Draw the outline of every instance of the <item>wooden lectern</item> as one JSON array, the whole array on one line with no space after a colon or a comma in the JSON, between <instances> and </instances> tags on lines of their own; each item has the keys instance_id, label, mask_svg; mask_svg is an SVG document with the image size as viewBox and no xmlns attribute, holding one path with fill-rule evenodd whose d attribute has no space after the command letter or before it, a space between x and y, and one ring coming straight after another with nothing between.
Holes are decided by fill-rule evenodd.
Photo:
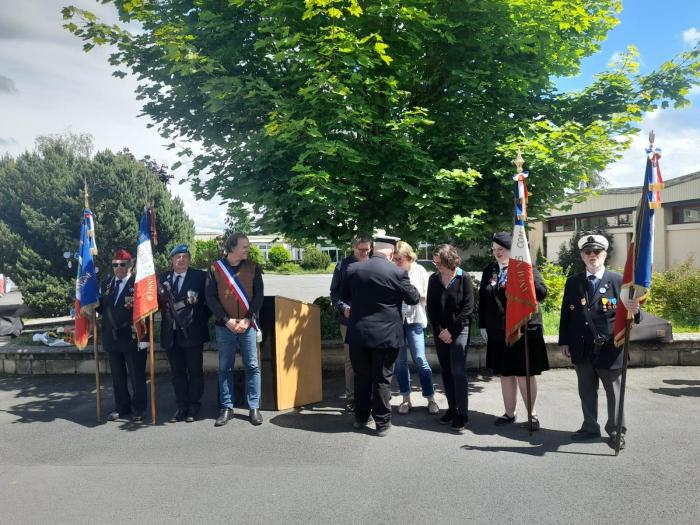
<instances>
[{"instance_id":1,"label":"wooden lectern","mask_svg":"<svg viewBox=\"0 0 700 525\"><path fill-rule=\"evenodd\" d=\"M262 333L262 340L260 346L261 386L261 408L265 410L283 410L321 401L323 397L322 388L320 320L320 310L318 306L300 301L279 296L265 296L259 320Z\"/></svg>"}]
</instances>

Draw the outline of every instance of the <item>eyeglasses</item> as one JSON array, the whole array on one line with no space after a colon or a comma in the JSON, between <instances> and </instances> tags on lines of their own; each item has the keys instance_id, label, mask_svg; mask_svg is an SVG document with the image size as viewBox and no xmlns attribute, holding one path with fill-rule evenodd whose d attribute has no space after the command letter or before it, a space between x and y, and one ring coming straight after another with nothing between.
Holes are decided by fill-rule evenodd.
<instances>
[{"instance_id":1,"label":"eyeglasses","mask_svg":"<svg viewBox=\"0 0 700 525\"><path fill-rule=\"evenodd\" d=\"M588 255L593 254L598 255L604 250L598 249L586 249L588 250L584 250L584 254Z\"/></svg>"},{"instance_id":2,"label":"eyeglasses","mask_svg":"<svg viewBox=\"0 0 700 525\"><path fill-rule=\"evenodd\" d=\"M125 267L129 264L126 262L113 262L112 265L113 268L121 267Z\"/></svg>"}]
</instances>

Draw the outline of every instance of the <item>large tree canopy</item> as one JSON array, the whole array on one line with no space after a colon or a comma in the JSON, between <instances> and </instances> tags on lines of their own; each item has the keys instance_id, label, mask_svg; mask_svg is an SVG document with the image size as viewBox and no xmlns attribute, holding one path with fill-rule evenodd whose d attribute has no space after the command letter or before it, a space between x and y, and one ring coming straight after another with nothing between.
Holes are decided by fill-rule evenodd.
<instances>
[{"instance_id":1,"label":"large tree canopy","mask_svg":"<svg viewBox=\"0 0 700 525\"><path fill-rule=\"evenodd\" d=\"M63 253L77 251L84 200L84 180L89 188L89 204L96 217L97 265L102 271L99 275L111 274L110 262L116 248L125 248L135 255L138 220L147 199L155 204L159 243L154 249L156 264L163 269L168 264L167 253L177 242L190 242L194 234L193 222L186 216L180 199L172 197L167 188L148 164L137 160L129 152L113 153L105 150L90 157L84 139L78 141L72 136L38 138L36 151L23 153L16 158L6 156L0 159L0 270L12 276L22 288L27 303L38 313L48 315L63 315L67 313L75 286L76 265L69 269Z\"/></svg>"},{"instance_id":2,"label":"large tree canopy","mask_svg":"<svg viewBox=\"0 0 700 525\"><path fill-rule=\"evenodd\" d=\"M141 80L137 95L144 100L144 112L158 124L164 137L199 143L189 174L196 192L205 198L217 194L233 202L252 204L261 226L301 239L323 236L336 240L346 239L355 231L380 227L409 239L479 240L511 221L513 159L520 148L530 171L530 215L541 216L546 209L565 201L582 179L593 179L625 149L643 113L660 106L688 104L685 94L700 76L700 59L697 47L646 75L638 75L634 48L581 92L558 93L554 78L578 74L581 59L598 51L622 6L619 0L229 0L114 0L123 25L106 25L89 12L70 7L63 10L67 28L85 41L86 50L103 43L117 46L110 63L130 71Z\"/></svg>"}]
</instances>

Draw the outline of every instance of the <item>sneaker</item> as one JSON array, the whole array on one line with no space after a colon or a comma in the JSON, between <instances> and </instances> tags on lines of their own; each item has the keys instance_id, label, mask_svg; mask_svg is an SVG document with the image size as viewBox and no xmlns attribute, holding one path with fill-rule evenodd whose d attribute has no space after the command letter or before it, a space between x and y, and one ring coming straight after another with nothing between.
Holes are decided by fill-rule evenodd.
<instances>
[{"instance_id":1,"label":"sneaker","mask_svg":"<svg viewBox=\"0 0 700 525\"><path fill-rule=\"evenodd\" d=\"M439 418L440 425L441 424L445 425L451 423L455 414L454 410L450 409L447 409L442 417Z\"/></svg>"},{"instance_id":2,"label":"sneaker","mask_svg":"<svg viewBox=\"0 0 700 525\"><path fill-rule=\"evenodd\" d=\"M408 414L412 406L410 401L405 400L399 405L398 409L398 413L403 415Z\"/></svg>"},{"instance_id":3,"label":"sneaker","mask_svg":"<svg viewBox=\"0 0 700 525\"><path fill-rule=\"evenodd\" d=\"M435 401L433 400L429 400L428 403L427 409L429 414L433 415L437 415L439 412L439 407Z\"/></svg>"},{"instance_id":4,"label":"sneaker","mask_svg":"<svg viewBox=\"0 0 700 525\"><path fill-rule=\"evenodd\" d=\"M450 429L454 431L460 431L464 430L466 421L464 416L458 414L453 417Z\"/></svg>"}]
</instances>

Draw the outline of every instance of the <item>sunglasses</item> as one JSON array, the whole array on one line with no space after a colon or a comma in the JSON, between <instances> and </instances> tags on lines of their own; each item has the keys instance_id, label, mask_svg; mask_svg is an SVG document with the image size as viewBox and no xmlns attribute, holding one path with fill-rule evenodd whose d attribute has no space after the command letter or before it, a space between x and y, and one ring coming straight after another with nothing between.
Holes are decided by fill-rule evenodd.
<instances>
[{"instance_id":1,"label":"sunglasses","mask_svg":"<svg viewBox=\"0 0 700 525\"><path fill-rule=\"evenodd\" d=\"M593 254L598 255L603 251L600 249L586 249L588 250L584 250L584 254L588 255Z\"/></svg>"},{"instance_id":2,"label":"sunglasses","mask_svg":"<svg viewBox=\"0 0 700 525\"><path fill-rule=\"evenodd\" d=\"M113 268L121 267L125 267L129 264L126 262L113 262L112 265Z\"/></svg>"}]
</instances>

